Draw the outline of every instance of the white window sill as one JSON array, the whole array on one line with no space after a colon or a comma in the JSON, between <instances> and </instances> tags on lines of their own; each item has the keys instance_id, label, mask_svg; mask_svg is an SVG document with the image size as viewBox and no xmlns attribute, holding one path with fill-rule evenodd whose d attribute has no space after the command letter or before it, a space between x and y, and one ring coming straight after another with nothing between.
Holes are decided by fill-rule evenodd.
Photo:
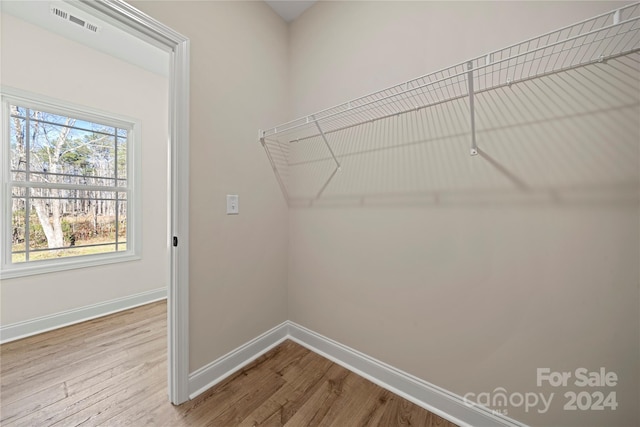
<instances>
[{"instance_id":1,"label":"white window sill","mask_svg":"<svg viewBox=\"0 0 640 427\"><path fill-rule=\"evenodd\" d=\"M121 253L93 255L88 255L80 257L71 257L67 259L59 259L27 262L4 267L0 273L0 279L4 280L9 279L34 275L51 273L75 269L93 267L110 264L140 260L142 256L129 252Z\"/></svg>"}]
</instances>

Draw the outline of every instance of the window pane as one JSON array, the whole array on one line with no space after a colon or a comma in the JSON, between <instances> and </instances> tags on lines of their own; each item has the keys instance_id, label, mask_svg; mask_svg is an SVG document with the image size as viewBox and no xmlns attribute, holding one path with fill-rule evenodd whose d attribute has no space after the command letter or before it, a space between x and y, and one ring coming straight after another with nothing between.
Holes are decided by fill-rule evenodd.
<instances>
[{"instance_id":1,"label":"window pane","mask_svg":"<svg viewBox=\"0 0 640 427\"><path fill-rule=\"evenodd\" d=\"M117 177L122 180L127 180L127 137L118 137L117 152L117 166L118 172ZM126 187L126 181L119 181L119 185L124 184Z\"/></svg>"},{"instance_id":2,"label":"window pane","mask_svg":"<svg viewBox=\"0 0 640 427\"><path fill-rule=\"evenodd\" d=\"M35 182L60 183L78 185L113 186L127 186L126 181L116 181L115 178L126 180L127 174L127 130L109 126L36 110L28 110L18 106L11 106L11 171L25 170L28 157L29 161L30 181ZM24 131L28 120L18 117L29 112L28 134ZM25 179L24 175L14 174L13 179ZM116 148L116 131L118 139Z\"/></svg>"},{"instance_id":3,"label":"window pane","mask_svg":"<svg viewBox=\"0 0 640 427\"><path fill-rule=\"evenodd\" d=\"M30 170L32 174L32 181L56 183L78 183L77 179L68 178L76 176L91 177L91 181L82 184L88 185L115 186L115 140L114 136L90 132L73 128L34 121L30 125L32 138L30 149ZM69 118L68 123L73 122Z\"/></svg>"},{"instance_id":4,"label":"window pane","mask_svg":"<svg viewBox=\"0 0 640 427\"><path fill-rule=\"evenodd\" d=\"M34 173L31 179L40 182L57 182L55 175L49 174L59 172L59 154L62 148L57 146L59 137L63 139L63 128L59 126L45 125L37 121L30 121L29 128L29 170Z\"/></svg>"},{"instance_id":5,"label":"window pane","mask_svg":"<svg viewBox=\"0 0 640 427\"><path fill-rule=\"evenodd\" d=\"M12 200L12 214L11 229L12 239L11 243L12 251L12 262L25 262L25 240L26 221L25 198L16 197L20 192L14 189L14 198Z\"/></svg>"},{"instance_id":6,"label":"window pane","mask_svg":"<svg viewBox=\"0 0 640 427\"><path fill-rule=\"evenodd\" d=\"M13 187L12 228L15 238L12 244L13 262L23 262L25 257L21 255L28 251L30 260L75 256L126 250L127 230L127 209L126 192L77 190L72 189L32 188ZM28 222L25 214L26 196L28 191L30 208ZM25 248L26 240L24 236L28 231L28 248Z\"/></svg>"},{"instance_id":7,"label":"window pane","mask_svg":"<svg viewBox=\"0 0 640 427\"><path fill-rule=\"evenodd\" d=\"M118 238L118 242L126 242L127 238L127 206L128 204L126 200L119 200L117 203L117 216ZM126 197L121 192L119 197Z\"/></svg>"},{"instance_id":8,"label":"window pane","mask_svg":"<svg viewBox=\"0 0 640 427\"><path fill-rule=\"evenodd\" d=\"M12 105L10 105L10 116L13 117L18 117L25 118L26 116L26 109L23 107Z\"/></svg>"},{"instance_id":9,"label":"window pane","mask_svg":"<svg viewBox=\"0 0 640 427\"><path fill-rule=\"evenodd\" d=\"M16 171L12 171L11 174L11 180L16 181L26 181L26 176L25 172Z\"/></svg>"},{"instance_id":10,"label":"window pane","mask_svg":"<svg viewBox=\"0 0 640 427\"><path fill-rule=\"evenodd\" d=\"M75 129L69 132L69 137L66 142L61 160L61 164L64 169L66 174L81 176L89 176L94 177L90 185L108 185L112 186L116 183L111 179L115 177L114 146L115 142L113 136L94 133Z\"/></svg>"},{"instance_id":11,"label":"window pane","mask_svg":"<svg viewBox=\"0 0 640 427\"><path fill-rule=\"evenodd\" d=\"M57 124L64 124L68 121L68 117L38 110L31 109L29 110L30 114L29 115L32 120L44 121Z\"/></svg>"},{"instance_id":12,"label":"window pane","mask_svg":"<svg viewBox=\"0 0 640 427\"><path fill-rule=\"evenodd\" d=\"M16 253L12 255L12 263L21 263L26 261L26 254L24 253Z\"/></svg>"},{"instance_id":13,"label":"window pane","mask_svg":"<svg viewBox=\"0 0 640 427\"><path fill-rule=\"evenodd\" d=\"M40 199L37 200L31 199L28 227L29 246L28 246L29 250L38 249L43 249L48 247L47 235L45 233L45 228L51 225L51 219L49 214L49 210L44 201ZM38 211L42 206L43 222L39 221Z\"/></svg>"},{"instance_id":14,"label":"window pane","mask_svg":"<svg viewBox=\"0 0 640 427\"><path fill-rule=\"evenodd\" d=\"M11 159L10 170L26 170L26 149L24 135L25 120L23 119L12 117L10 120L10 141Z\"/></svg>"},{"instance_id":15,"label":"window pane","mask_svg":"<svg viewBox=\"0 0 640 427\"><path fill-rule=\"evenodd\" d=\"M42 260L87 255L91 255L115 252L115 244L108 244L104 245L101 245L89 247L67 247L55 251L47 250L39 250L30 252L29 257L29 261L38 260Z\"/></svg>"}]
</instances>

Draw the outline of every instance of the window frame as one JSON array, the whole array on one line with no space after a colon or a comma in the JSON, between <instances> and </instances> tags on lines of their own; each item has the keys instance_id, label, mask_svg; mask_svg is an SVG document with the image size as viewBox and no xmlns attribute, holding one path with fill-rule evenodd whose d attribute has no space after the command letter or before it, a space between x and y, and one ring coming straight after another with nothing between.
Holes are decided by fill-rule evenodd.
<instances>
[{"instance_id":1,"label":"window frame","mask_svg":"<svg viewBox=\"0 0 640 427\"><path fill-rule=\"evenodd\" d=\"M142 258L141 213L141 155L140 121L133 118L32 93L18 89L2 86L0 90L2 129L2 137L0 163L0 180L2 187L0 222L2 241L0 245L0 279L6 279L111 264L138 260ZM28 261L17 263L12 262L11 220L12 216L12 186L10 166L11 151L10 138L10 105L16 105L119 128L127 130L127 228L126 251L65 257L53 259Z\"/></svg>"}]
</instances>

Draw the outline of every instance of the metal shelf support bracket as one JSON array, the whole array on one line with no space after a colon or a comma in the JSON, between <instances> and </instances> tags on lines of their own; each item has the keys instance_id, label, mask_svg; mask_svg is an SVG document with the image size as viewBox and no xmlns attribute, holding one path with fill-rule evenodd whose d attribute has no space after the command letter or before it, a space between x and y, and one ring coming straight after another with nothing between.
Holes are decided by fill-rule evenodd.
<instances>
[{"instance_id":1,"label":"metal shelf support bracket","mask_svg":"<svg viewBox=\"0 0 640 427\"><path fill-rule=\"evenodd\" d=\"M312 114L311 119L314 121L317 128L323 140L335 162L337 167L337 170L341 170L341 166L335 154L329 144L325 134L318 122Z\"/></svg>"},{"instance_id":2,"label":"metal shelf support bracket","mask_svg":"<svg viewBox=\"0 0 640 427\"><path fill-rule=\"evenodd\" d=\"M330 145L329 144L325 134L314 115L311 116L311 118L314 122L325 144L334 160L336 164L336 167L317 194L316 199L320 198L336 174L337 172L341 171L341 165L338 160Z\"/></svg>"},{"instance_id":3,"label":"metal shelf support bracket","mask_svg":"<svg viewBox=\"0 0 640 427\"><path fill-rule=\"evenodd\" d=\"M476 141L475 122L474 95L473 70L473 62L469 61L467 64L468 74L467 72L468 87L469 99L470 111L471 141L470 155L474 156L478 154L478 149Z\"/></svg>"}]
</instances>

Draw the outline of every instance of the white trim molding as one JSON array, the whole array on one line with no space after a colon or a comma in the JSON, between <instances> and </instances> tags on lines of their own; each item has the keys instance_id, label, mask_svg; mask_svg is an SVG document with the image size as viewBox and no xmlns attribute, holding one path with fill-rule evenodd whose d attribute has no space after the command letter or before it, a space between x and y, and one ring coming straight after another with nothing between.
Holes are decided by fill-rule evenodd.
<instances>
[{"instance_id":1,"label":"white trim molding","mask_svg":"<svg viewBox=\"0 0 640 427\"><path fill-rule=\"evenodd\" d=\"M380 361L338 342L332 340L293 322L288 322L288 338L301 345L388 390L435 414L440 416L462 427L491 427L495 426L526 427L525 425L507 417L497 414L482 406L465 402L464 398Z\"/></svg>"},{"instance_id":2,"label":"white trim molding","mask_svg":"<svg viewBox=\"0 0 640 427\"><path fill-rule=\"evenodd\" d=\"M0 244L0 279L8 279L33 275L133 261L141 259L142 248L141 191L141 150L140 119L123 115L118 112L106 111L4 85L0 85L0 97L4 132L1 145L3 155L9 160L10 104L30 109L40 110L59 115L105 125L127 131L127 152L128 184L124 186L112 185L95 187L79 184L50 183L46 182L15 181L11 180L9 163L0 162L0 180L7 196L0 201L2 211L0 221L4 237L12 235L12 187L29 188L56 188L100 190L125 193L128 202L126 251L118 250L115 241L112 252L37 260L13 263L12 241L6 237ZM28 229L23 232L28 235Z\"/></svg>"},{"instance_id":3,"label":"white trim molding","mask_svg":"<svg viewBox=\"0 0 640 427\"><path fill-rule=\"evenodd\" d=\"M165 299L167 296L167 288L157 289L78 308L73 309L25 321L0 326L0 343L2 344L19 339L97 318L118 312Z\"/></svg>"},{"instance_id":4,"label":"white trim molding","mask_svg":"<svg viewBox=\"0 0 640 427\"><path fill-rule=\"evenodd\" d=\"M192 399L225 379L245 366L281 343L288 338L288 322L284 322L232 351L195 371L189 377L189 398Z\"/></svg>"},{"instance_id":5,"label":"white trim molding","mask_svg":"<svg viewBox=\"0 0 640 427\"><path fill-rule=\"evenodd\" d=\"M287 339L291 340L392 392L435 414L440 416L462 427L526 427L526 425L502 415L493 413L489 408L467 402L464 398L402 371L351 348L321 335L291 321L286 321L281 324L194 372L189 377L189 398L192 399L236 372Z\"/></svg>"}]
</instances>

